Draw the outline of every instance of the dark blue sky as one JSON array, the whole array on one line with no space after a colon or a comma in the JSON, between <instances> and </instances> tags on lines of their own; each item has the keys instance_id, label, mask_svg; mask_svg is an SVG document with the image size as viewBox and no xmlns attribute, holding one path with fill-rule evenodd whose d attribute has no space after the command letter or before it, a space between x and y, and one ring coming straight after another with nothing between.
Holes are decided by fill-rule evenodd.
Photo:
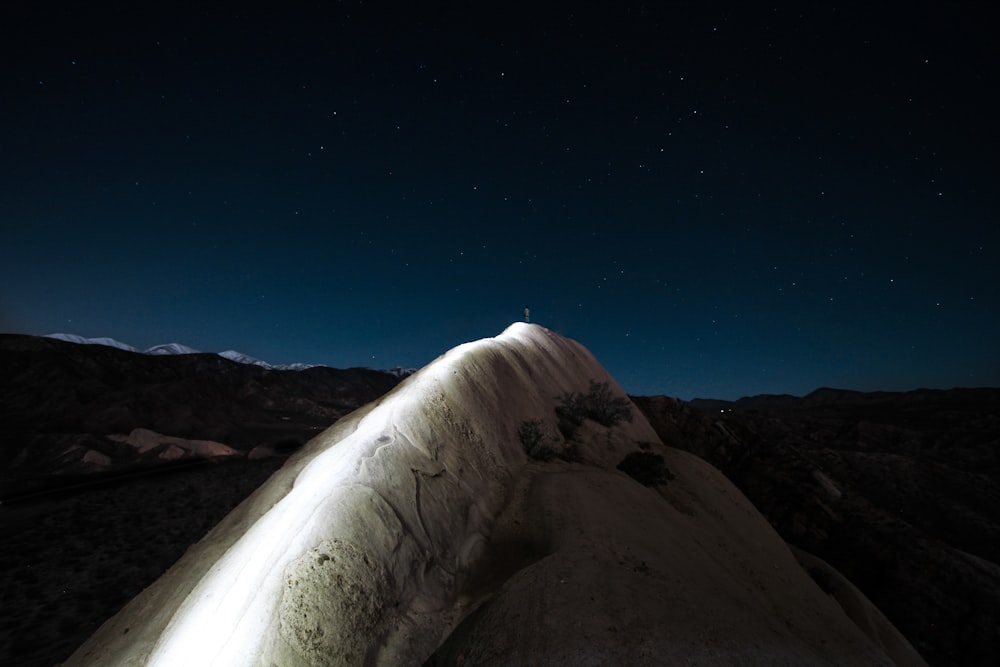
<instances>
[{"instance_id":1,"label":"dark blue sky","mask_svg":"<svg viewBox=\"0 0 1000 667\"><path fill-rule=\"evenodd\" d=\"M291 9L216 11L169 4L115 11L20 2L0 8L2 95L0 105L1 331L110 336L139 347L174 341L212 352L232 348L275 363L300 361L341 366L421 366L459 342L496 334L531 305L533 319L586 345L631 393L730 398L765 392L802 394L824 385L871 391L1000 384L1000 236L997 179L999 61L988 15L974 3L923 2L812 6L808 3L616 3L536 7L462 2L423 7L346 2Z\"/></svg>"}]
</instances>

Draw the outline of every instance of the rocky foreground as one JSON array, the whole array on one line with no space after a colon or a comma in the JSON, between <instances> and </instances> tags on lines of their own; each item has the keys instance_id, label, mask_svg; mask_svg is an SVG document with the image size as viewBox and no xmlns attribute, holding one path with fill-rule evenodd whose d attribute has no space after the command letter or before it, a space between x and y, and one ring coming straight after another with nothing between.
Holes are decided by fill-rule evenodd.
<instances>
[{"instance_id":1,"label":"rocky foreground","mask_svg":"<svg viewBox=\"0 0 1000 667\"><path fill-rule=\"evenodd\" d=\"M2 505L0 514L0 664L22 667L49 667L63 661L105 621L142 590L154 582L195 543L284 463L283 457L260 460L234 459L183 468L167 465L159 474L131 477Z\"/></svg>"}]
</instances>

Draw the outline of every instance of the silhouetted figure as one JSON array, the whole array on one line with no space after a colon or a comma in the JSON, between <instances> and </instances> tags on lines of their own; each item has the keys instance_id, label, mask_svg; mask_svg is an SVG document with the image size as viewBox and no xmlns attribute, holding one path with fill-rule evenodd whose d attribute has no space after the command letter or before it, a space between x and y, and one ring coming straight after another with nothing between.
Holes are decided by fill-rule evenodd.
<instances>
[{"instance_id":1,"label":"silhouetted figure","mask_svg":"<svg viewBox=\"0 0 1000 667\"><path fill-rule=\"evenodd\" d=\"M526 322L530 322L530 310L528 306L525 306L524 311L524 321Z\"/></svg>"}]
</instances>

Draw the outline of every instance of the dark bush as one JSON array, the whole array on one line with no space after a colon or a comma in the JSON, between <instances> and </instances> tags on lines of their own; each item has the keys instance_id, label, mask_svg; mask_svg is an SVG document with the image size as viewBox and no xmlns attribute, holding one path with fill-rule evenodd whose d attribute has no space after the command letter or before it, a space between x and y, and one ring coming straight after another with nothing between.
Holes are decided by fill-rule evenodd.
<instances>
[{"instance_id":1,"label":"dark bush","mask_svg":"<svg viewBox=\"0 0 1000 667\"><path fill-rule=\"evenodd\" d=\"M577 443L572 441L567 441L565 445L561 451L557 453L557 456L565 461L569 462L582 463L583 461L583 456Z\"/></svg>"},{"instance_id":2,"label":"dark bush","mask_svg":"<svg viewBox=\"0 0 1000 667\"><path fill-rule=\"evenodd\" d=\"M545 462L558 458L568 462L582 462L582 455L576 442L566 441L560 448L558 438L547 438L542 429L543 422L539 420L527 420L521 424L518 434L528 456L533 459Z\"/></svg>"},{"instance_id":3,"label":"dark bush","mask_svg":"<svg viewBox=\"0 0 1000 667\"><path fill-rule=\"evenodd\" d=\"M617 468L645 486L654 486L675 478L671 471L666 467L662 456L651 451L638 451L630 453L618 464Z\"/></svg>"},{"instance_id":4,"label":"dark bush","mask_svg":"<svg viewBox=\"0 0 1000 667\"><path fill-rule=\"evenodd\" d=\"M555 453L546 441L542 426L543 422L540 420L525 420L520 426L518 430L518 436L529 458L544 461L549 461L554 457Z\"/></svg>"},{"instance_id":5,"label":"dark bush","mask_svg":"<svg viewBox=\"0 0 1000 667\"><path fill-rule=\"evenodd\" d=\"M562 405L556 408L557 420L557 427L564 439L568 441L572 440L578 427L582 424L583 418L577 413L569 409Z\"/></svg>"}]
</instances>

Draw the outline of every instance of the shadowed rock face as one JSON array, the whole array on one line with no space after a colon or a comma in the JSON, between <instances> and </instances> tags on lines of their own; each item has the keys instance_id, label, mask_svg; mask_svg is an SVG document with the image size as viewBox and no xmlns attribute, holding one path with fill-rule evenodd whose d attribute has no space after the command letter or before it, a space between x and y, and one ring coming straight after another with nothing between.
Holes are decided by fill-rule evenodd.
<instances>
[{"instance_id":1,"label":"shadowed rock face","mask_svg":"<svg viewBox=\"0 0 1000 667\"><path fill-rule=\"evenodd\" d=\"M897 393L864 393L823 389L803 398L764 395L735 402L697 401L687 404L664 397L634 398L666 444L692 451L722 470L746 495L788 542L823 559L856 584L933 665L993 665L1000 640L1000 403L1000 389L982 389Z\"/></svg>"},{"instance_id":2,"label":"shadowed rock face","mask_svg":"<svg viewBox=\"0 0 1000 667\"><path fill-rule=\"evenodd\" d=\"M243 454L262 446L281 452L297 448L340 417L389 391L400 379L391 373L364 369L342 370L320 367L297 371L272 370L234 362L214 354L151 356L98 345L83 345L47 338L0 334L0 471L0 492L6 497L23 490L39 477L105 471L184 454L183 447L162 458L162 450L139 449L109 435L129 436L135 429L146 429L167 436L221 443Z\"/></svg>"},{"instance_id":3,"label":"shadowed rock face","mask_svg":"<svg viewBox=\"0 0 1000 667\"><path fill-rule=\"evenodd\" d=\"M585 348L534 325L515 324L498 337L457 347L408 379L388 395L346 417L306 445L163 576L106 623L70 659L67 665L221 665L450 664L671 664L692 659L701 664L891 664L887 657L812 580L767 522L720 472L692 454L662 445L649 423L624 398L620 389ZM522 435L546 440L545 459L529 459Z\"/></svg>"}]
</instances>

